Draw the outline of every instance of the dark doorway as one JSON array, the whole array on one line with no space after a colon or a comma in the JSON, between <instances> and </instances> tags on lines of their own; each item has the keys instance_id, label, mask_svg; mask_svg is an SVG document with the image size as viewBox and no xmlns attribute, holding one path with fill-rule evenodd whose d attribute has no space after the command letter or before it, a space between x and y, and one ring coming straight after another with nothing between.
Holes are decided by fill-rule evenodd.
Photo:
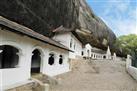
<instances>
[{"instance_id":1,"label":"dark doorway","mask_svg":"<svg viewBox=\"0 0 137 91\"><path fill-rule=\"evenodd\" d=\"M16 54L20 51L16 48L8 45L2 45L4 46L0 46L0 69L9 68L16 68L18 64L19 58L20 57Z\"/></svg>"},{"instance_id":2,"label":"dark doorway","mask_svg":"<svg viewBox=\"0 0 137 91\"><path fill-rule=\"evenodd\" d=\"M91 59L93 56L93 54L91 54Z\"/></svg>"},{"instance_id":3,"label":"dark doorway","mask_svg":"<svg viewBox=\"0 0 137 91\"><path fill-rule=\"evenodd\" d=\"M38 49L36 49L32 52L33 54L31 61L32 61L31 64L31 73L40 73L40 69L41 61L41 55L40 57L41 54Z\"/></svg>"},{"instance_id":4,"label":"dark doorway","mask_svg":"<svg viewBox=\"0 0 137 91\"><path fill-rule=\"evenodd\" d=\"M81 53L82 57L84 54L83 50Z\"/></svg>"},{"instance_id":5,"label":"dark doorway","mask_svg":"<svg viewBox=\"0 0 137 91\"><path fill-rule=\"evenodd\" d=\"M88 58L90 56L90 52L91 51L87 50Z\"/></svg>"},{"instance_id":6,"label":"dark doorway","mask_svg":"<svg viewBox=\"0 0 137 91\"><path fill-rule=\"evenodd\" d=\"M103 56L104 59L106 59L106 56Z\"/></svg>"}]
</instances>

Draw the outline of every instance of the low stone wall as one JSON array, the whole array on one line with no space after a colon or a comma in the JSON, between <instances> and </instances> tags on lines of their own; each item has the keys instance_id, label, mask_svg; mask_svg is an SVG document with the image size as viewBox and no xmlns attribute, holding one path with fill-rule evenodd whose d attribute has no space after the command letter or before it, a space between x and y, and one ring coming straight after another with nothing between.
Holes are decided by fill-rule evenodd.
<instances>
[{"instance_id":1,"label":"low stone wall","mask_svg":"<svg viewBox=\"0 0 137 91\"><path fill-rule=\"evenodd\" d=\"M126 63L126 67L127 71L133 78L137 80L137 68L132 66L131 63L131 59L130 55L127 55Z\"/></svg>"},{"instance_id":2,"label":"low stone wall","mask_svg":"<svg viewBox=\"0 0 137 91\"><path fill-rule=\"evenodd\" d=\"M134 66L129 66L127 69L128 73L135 79L137 80L137 68L133 67Z\"/></svg>"}]
</instances>

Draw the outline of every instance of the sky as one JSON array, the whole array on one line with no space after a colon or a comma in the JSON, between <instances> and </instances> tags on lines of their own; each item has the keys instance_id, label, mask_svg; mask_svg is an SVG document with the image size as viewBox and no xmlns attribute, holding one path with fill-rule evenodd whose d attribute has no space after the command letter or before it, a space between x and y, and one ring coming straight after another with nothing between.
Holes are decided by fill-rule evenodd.
<instances>
[{"instance_id":1,"label":"sky","mask_svg":"<svg viewBox=\"0 0 137 91\"><path fill-rule=\"evenodd\" d=\"M117 36L132 34L137 34L137 0L86 0L89 5L97 16L99 16L111 29L116 35Z\"/></svg>"}]
</instances>

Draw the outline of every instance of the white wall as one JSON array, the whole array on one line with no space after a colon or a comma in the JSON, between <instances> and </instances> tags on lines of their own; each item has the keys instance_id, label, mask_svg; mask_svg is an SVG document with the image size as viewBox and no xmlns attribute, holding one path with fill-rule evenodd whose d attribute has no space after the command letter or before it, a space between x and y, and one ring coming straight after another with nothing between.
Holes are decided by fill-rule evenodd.
<instances>
[{"instance_id":1,"label":"white wall","mask_svg":"<svg viewBox=\"0 0 137 91\"><path fill-rule=\"evenodd\" d=\"M58 34L54 34L56 35L52 38L55 40L68 47L69 49L70 47L70 33L60 33Z\"/></svg>"},{"instance_id":2,"label":"white wall","mask_svg":"<svg viewBox=\"0 0 137 91\"><path fill-rule=\"evenodd\" d=\"M2 71L0 69L0 91L2 91L3 87L2 89Z\"/></svg>"},{"instance_id":3,"label":"white wall","mask_svg":"<svg viewBox=\"0 0 137 91\"><path fill-rule=\"evenodd\" d=\"M44 73L50 76L54 76L62 73L70 71L69 70L69 61L68 63L69 59L68 61L69 52L67 52L63 50L61 50L57 48L51 48L53 47L50 48L46 50L48 55L45 56L46 61L44 61L43 65L44 63L44 67L43 70L44 68L43 73ZM49 65L48 63L49 53L51 52L55 54L54 56L55 58L55 63L53 65ZM63 63L61 66L59 63L59 55L63 55Z\"/></svg>"},{"instance_id":4,"label":"white wall","mask_svg":"<svg viewBox=\"0 0 137 91\"><path fill-rule=\"evenodd\" d=\"M68 47L69 48L71 48L69 49L75 52L73 53L74 52L69 52L69 58L75 58L77 56L81 56L82 48L82 43L70 32L66 32L68 33L60 33L56 34L53 38L54 39L57 41L58 41L62 44ZM70 44L72 38L72 47L70 47ZM75 46L75 47L74 48L74 46Z\"/></svg>"},{"instance_id":5,"label":"white wall","mask_svg":"<svg viewBox=\"0 0 137 91\"><path fill-rule=\"evenodd\" d=\"M19 57L19 64L17 68L5 69L0 69L0 72L2 72L2 76L0 73L0 77L2 77L2 84L3 86L4 87L15 84L19 82L22 82L30 78L31 76L30 72L31 66L31 59L33 50L38 49L41 53L41 72L50 76L54 76L59 74L62 73L69 71L68 54L69 52L65 50L61 49L58 48L41 42L30 38L26 36L16 34L12 32L5 30L4 31L0 29L0 45L10 45L18 49L19 49L20 52L18 53ZM57 63L51 67L47 64L49 62L47 62L49 54L49 51L55 51L57 55L57 56L61 54L65 57L65 61L63 65L60 65ZM56 62L58 60L57 58ZM1 79L0 81L1 83Z\"/></svg>"},{"instance_id":6,"label":"white wall","mask_svg":"<svg viewBox=\"0 0 137 91\"><path fill-rule=\"evenodd\" d=\"M126 67L127 71L133 78L137 80L137 68L132 66L131 63L131 58L128 54L126 61Z\"/></svg>"},{"instance_id":7,"label":"white wall","mask_svg":"<svg viewBox=\"0 0 137 91\"><path fill-rule=\"evenodd\" d=\"M86 44L85 47L86 48L83 48L84 55L83 56L87 57L91 57L91 48L92 48L90 44ZM87 52L89 49L89 53Z\"/></svg>"},{"instance_id":8,"label":"white wall","mask_svg":"<svg viewBox=\"0 0 137 91\"><path fill-rule=\"evenodd\" d=\"M137 68L133 67L134 66L129 66L127 69L128 73L135 79L137 80Z\"/></svg>"},{"instance_id":9,"label":"white wall","mask_svg":"<svg viewBox=\"0 0 137 91\"><path fill-rule=\"evenodd\" d=\"M82 50L82 44L73 34L72 36L74 40L75 48L75 50L74 48L75 53L77 56L81 56Z\"/></svg>"}]
</instances>

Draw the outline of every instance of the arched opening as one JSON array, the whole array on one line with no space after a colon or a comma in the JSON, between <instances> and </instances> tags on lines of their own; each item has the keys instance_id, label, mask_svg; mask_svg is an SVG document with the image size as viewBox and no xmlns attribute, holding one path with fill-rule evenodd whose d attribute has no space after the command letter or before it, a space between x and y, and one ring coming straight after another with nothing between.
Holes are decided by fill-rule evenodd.
<instances>
[{"instance_id":1,"label":"arched opening","mask_svg":"<svg viewBox=\"0 0 137 91\"><path fill-rule=\"evenodd\" d=\"M104 59L106 59L106 56L103 56Z\"/></svg>"},{"instance_id":2,"label":"arched opening","mask_svg":"<svg viewBox=\"0 0 137 91\"><path fill-rule=\"evenodd\" d=\"M83 50L81 53L82 57L84 54Z\"/></svg>"},{"instance_id":3,"label":"arched opening","mask_svg":"<svg viewBox=\"0 0 137 91\"><path fill-rule=\"evenodd\" d=\"M54 63L54 59L55 61L54 56L56 56L52 53L50 53L49 56L48 63L49 65L53 65Z\"/></svg>"},{"instance_id":4,"label":"arched opening","mask_svg":"<svg viewBox=\"0 0 137 91\"><path fill-rule=\"evenodd\" d=\"M96 57L95 53L94 55L94 59Z\"/></svg>"},{"instance_id":5,"label":"arched opening","mask_svg":"<svg viewBox=\"0 0 137 91\"><path fill-rule=\"evenodd\" d=\"M12 46L7 45L3 45L1 46L0 47L0 69L9 68L16 68L18 65L19 60L19 56L16 54L20 51L18 49Z\"/></svg>"},{"instance_id":6,"label":"arched opening","mask_svg":"<svg viewBox=\"0 0 137 91\"><path fill-rule=\"evenodd\" d=\"M93 54L91 54L91 59L93 56Z\"/></svg>"},{"instance_id":7,"label":"arched opening","mask_svg":"<svg viewBox=\"0 0 137 91\"><path fill-rule=\"evenodd\" d=\"M33 54L31 60L31 73L40 73L40 69L41 65L40 67L41 63L41 54L39 50L37 49L36 49L31 53Z\"/></svg>"},{"instance_id":8,"label":"arched opening","mask_svg":"<svg viewBox=\"0 0 137 91\"><path fill-rule=\"evenodd\" d=\"M60 65L63 64L63 56L61 55L59 55L59 63Z\"/></svg>"}]
</instances>

